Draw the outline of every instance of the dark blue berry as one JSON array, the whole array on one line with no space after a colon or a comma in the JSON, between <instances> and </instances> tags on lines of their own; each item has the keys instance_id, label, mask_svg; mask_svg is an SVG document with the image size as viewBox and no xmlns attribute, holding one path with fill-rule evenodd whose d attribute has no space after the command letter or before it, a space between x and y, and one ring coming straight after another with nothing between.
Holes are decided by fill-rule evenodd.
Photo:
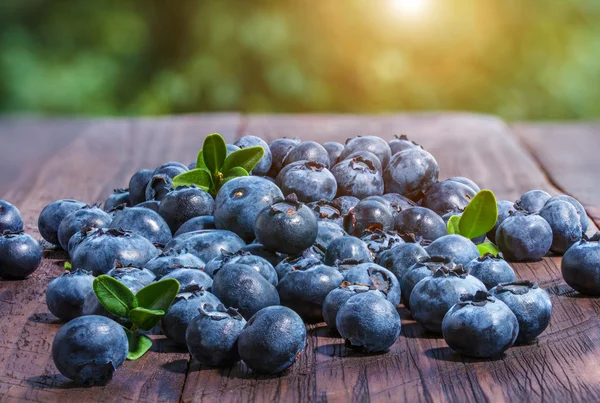
<instances>
[{"instance_id":1,"label":"dark blue berry","mask_svg":"<svg viewBox=\"0 0 600 403\"><path fill-rule=\"evenodd\" d=\"M566 283L575 290L585 295L596 296L600 295L600 245L596 242L580 241L567 250L562 259L561 266L562 275Z\"/></svg>"},{"instance_id":2,"label":"dark blue berry","mask_svg":"<svg viewBox=\"0 0 600 403\"><path fill-rule=\"evenodd\" d=\"M332 241L336 239L347 235L346 231L339 225L334 222L330 221L324 221L320 220L322 221L318 221L318 227L316 243L320 247L326 250Z\"/></svg>"},{"instance_id":3,"label":"dark blue berry","mask_svg":"<svg viewBox=\"0 0 600 403\"><path fill-rule=\"evenodd\" d=\"M331 172L335 178L337 183L337 196L354 196L360 199L373 195L382 195L384 190L383 178L380 171L369 161L359 156L341 161L332 168Z\"/></svg>"},{"instance_id":4,"label":"dark blue berry","mask_svg":"<svg viewBox=\"0 0 600 403\"><path fill-rule=\"evenodd\" d=\"M216 229L214 218L212 215L208 215L204 216L194 217L188 220L180 226L173 236L177 236L184 233L201 230L209 230Z\"/></svg>"},{"instance_id":5,"label":"dark blue berry","mask_svg":"<svg viewBox=\"0 0 600 403\"><path fill-rule=\"evenodd\" d=\"M328 265L334 265L339 262L349 259L366 262L373 262L373 257L366 243L358 238L351 236L343 236L332 241L327 249L325 257L325 263Z\"/></svg>"},{"instance_id":6,"label":"dark blue berry","mask_svg":"<svg viewBox=\"0 0 600 403\"><path fill-rule=\"evenodd\" d=\"M498 228L506 218L510 216L512 211L513 212L517 210L513 202L506 200L500 200L497 202L498 212L498 218L493 228L486 234L488 239L493 242L495 242L496 233Z\"/></svg>"},{"instance_id":7,"label":"dark blue berry","mask_svg":"<svg viewBox=\"0 0 600 403\"><path fill-rule=\"evenodd\" d=\"M65 250L68 250L68 245L70 238L84 227L104 228L109 227L113 217L96 206L84 206L68 215L62 220L58 228L57 234L60 246Z\"/></svg>"},{"instance_id":8,"label":"dark blue berry","mask_svg":"<svg viewBox=\"0 0 600 403\"><path fill-rule=\"evenodd\" d=\"M205 267L205 263L194 255L184 250L182 251L171 250L169 251L164 251L156 257L146 263L145 268L153 272L159 280L162 276L166 275L176 269L185 267L190 268L202 269Z\"/></svg>"},{"instance_id":9,"label":"dark blue berry","mask_svg":"<svg viewBox=\"0 0 600 403\"><path fill-rule=\"evenodd\" d=\"M165 220L157 213L147 208L135 207L116 210L114 217L109 227L116 229L122 229L129 230L142 236L154 244L165 245L172 239L171 231Z\"/></svg>"},{"instance_id":10,"label":"dark blue berry","mask_svg":"<svg viewBox=\"0 0 600 403\"><path fill-rule=\"evenodd\" d=\"M344 219L344 227L349 234L361 237L367 229L373 231L377 229L384 231L392 230L394 227L394 218L387 206L376 200L365 199L358 203L348 214Z\"/></svg>"},{"instance_id":11,"label":"dark blue berry","mask_svg":"<svg viewBox=\"0 0 600 403\"><path fill-rule=\"evenodd\" d=\"M322 199L332 200L336 197L337 185L335 178L325 165L315 162L310 161L303 164L296 165L287 171L281 180L281 188L284 195L296 194L299 200L303 202L311 202L318 201Z\"/></svg>"},{"instance_id":12,"label":"dark blue berry","mask_svg":"<svg viewBox=\"0 0 600 403\"><path fill-rule=\"evenodd\" d=\"M441 215L453 211L463 211L477 192L467 185L450 180L444 180L433 185L426 193L422 202L422 206L430 209Z\"/></svg>"},{"instance_id":13,"label":"dark blue berry","mask_svg":"<svg viewBox=\"0 0 600 403\"><path fill-rule=\"evenodd\" d=\"M420 148L412 148L399 152L393 156L383 174L386 193L398 193L415 201L421 199L426 192L438 181L439 169L437 162L431 154Z\"/></svg>"},{"instance_id":14,"label":"dark blue berry","mask_svg":"<svg viewBox=\"0 0 600 403\"><path fill-rule=\"evenodd\" d=\"M204 289L205 290L211 290L213 283L213 279L206 273L203 270L195 268L183 267L171 271L162 277L162 279L172 278L178 281L180 285L180 290L188 290L195 287Z\"/></svg>"},{"instance_id":15,"label":"dark blue berry","mask_svg":"<svg viewBox=\"0 0 600 403\"><path fill-rule=\"evenodd\" d=\"M571 204L576 208L580 221L583 233L586 233L588 228L588 219L587 214L583 206L577 200L570 196L566 195L558 195L550 198L545 204L549 204L555 201L565 201Z\"/></svg>"},{"instance_id":16,"label":"dark blue berry","mask_svg":"<svg viewBox=\"0 0 600 403\"><path fill-rule=\"evenodd\" d=\"M172 233L176 233L180 226L190 219L200 216L209 216L213 214L215 207L215 201L209 193L195 186L189 187L180 187L166 194L160 203L159 212L169 226Z\"/></svg>"},{"instance_id":17,"label":"dark blue berry","mask_svg":"<svg viewBox=\"0 0 600 403\"><path fill-rule=\"evenodd\" d=\"M269 143L270 152L271 150L272 160L271 167L269 171L269 176L276 177L284 166L284 161L289 152L296 146L301 143L300 139L294 138L279 138Z\"/></svg>"},{"instance_id":18,"label":"dark blue berry","mask_svg":"<svg viewBox=\"0 0 600 403\"><path fill-rule=\"evenodd\" d=\"M401 296L406 308L410 309L410 297L415 286L424 278L432 276L434 272L443 267L447 270L452 270L455 266L452 262L451 258L440 256L431 256L427 255L420 258L412 266L407 269L401 277L398 277L401 288Z\"/></svg>"},{"instance_id":19,"label":"dark blue berry","mask_svg":"<svg viewBox=\"0 0 600 403\"><path fill-rule=\"evenodd\" d=\"M153 171L148 169L143 169L136 172L131 178L129 182L129 187L130 205L135 206L145 201L146 201L146 189L153 175Z\"/></svg>"},{"instance_id":20,"label":"dark blue berry","mask_svg":"<svg viewBox=\"0 0 600 403\"><path fill-rule=\"evenodd\" d=\"M81 270L76 270L64 273L50 282L46 291L46 303L50 312L61 320L66 322L82 315L83 304L88 293L92 291L92 284L95 278L90 274Z\"/></svg>"},{"instance_id":21,"label":"dark blue berry","mask_svg":"<svg viewBox=\"0 0 600 403\"><path fill-rule=\"evenodd\" d=\"M347 281L344 281L339 287L333 290L328 294L323 303L322 313L324 321L331 330L337 331L336 322L337 314L342 305L351 297L359 293L368 292L370 291L378 293L380 291L372 290L369 286L360 284L354 285Z\"/></svg>"},{"instance_id":22,"label":"dark blue berry","mask_svg":"<svg viewBox=\"0 0 600 403\"><path fill-rule=\"evenodd\" d=\"M565 253L572 245L578 242L582 239L582 232L581 223L576 209L570 202L558 200L551 203L547 203L540 211L540 216L546 220L552 229L552 243L550 249L553 253L561 254Z\"/></svg>"},{"instance_id":23,"label":"dark blue berry","mask_svg":"<svg viewBox=\"0 0 600 403\"><path fill-rule=\"evenodd\" d=\"M0 277L7 279L25 279L35 271L40 264L42 257L42 250L38 241L29 235L22 233L3 232L0 236Z\"/></svg>"},{"instance_id":24,"label":"dark blue berry","mask_svg":"<svg viewBox=\"0 0 600 403\"><path fill-rule=\"evenodd\" d=\"M535 261L539 260L549 252L553 240L552 229L545 219L536 214L527 215L526 213L516 212L504 220L497 230L495 240L498 247L503 254L508 260L515 261Z\"/></svg>"},{"instance_id":25,"label":"dark blue berry","mask_svg":"<svg viewBox=\"0 0 600 403\"><path fill-rule=\"evenodd\" d=\"M447 229L446 225L441 217L433 211L427 208L416 206L404 210L397 214L394 219L394 229L401 234L413 234L418 237L433 241L443 236L447 235Z\"/></svg>"},{"instance_id":26,"label":"dark blue berry","mask_svg":"<svg viewBox=\"0 0 600 403\"><path fill-rule=\"evenodd\" d=\"M348 140L340 157L341 161L351 154L358 151L367 151L372 153L377 156L383 168L387 167L388 164L392 155L392 151L386 141L376 136L359 136Z\"/></svg>"},{"instance_id":27,"label":"dark blue berry","mask_svg":"<svg viewBox=\"0 0 600 403\"><path fill-rule=\"evenodd\" d=\"M401 296L401 290L399 282L395 275L388 270L374 263L363 263L354 266L344 274L344 279L352 284L363 284L368 286L381 292L385 297L389 301L395 306L399 305Z\"/></svg>"},{"instance_id":28,"label":"dark blue berry","mask_svg":"<svg viewBox=\"0 0 600 403\"><path fill-rule=\"evenodd\" d=\"M18 232L23 231L23 221L20 213L18 209L12 204L4 200L0 200L0 233L7 231L10 232Z\"/></svg>"},{"instance_id":29,"label":"dark blue berry","mask_svg":"<svg viewBox=\"0 0 600 403\"><path fill-rule=\"evenodd\" d=\"M104 204L104 210L108 212L121 205L128 206L130 205L130 195L128 189L118 188L119 189L114 189L113 193L108 197Z\"/></svg>"},{"instance_id":30,"label":"dark blue berry","mask_svg":"<svg viewBox=\"0 0 600 403\"><path fill-rule=\"evenodd\" d=\"M145 286L150 284L156 280L156 277L154 273L146 268L141 268L130 266L123 266L119 261L114 267L105 274L125 283L132 282L139 282Z\"/></svg>"},{"instance_id":31,"label":"dark blue berry","mask_svg":"<svg viewBox=\"0 0 600 403\"><path fill-rule=\"evenodd\" d=\"M236 252L246 245L243 240L233 232L222 230L201 230L182 234L175 238L166 245L164 251L177 250L186 250L197 257L205 263L220 255L222 250Z\"/></svg>"},{"instance_id":32,"label":"dark blue berry","mask_svg":"<svg viewBox=\"0 0 600 403\"><path fill-rule=\"evenodd\" d=\"M420 261L420 259L429 257L429 255L421 245L417 243L404 243L400 244L397 244L390 249L379 254L376 260L376 263L392 272L401 284L403 275L414 265Z\"/></svg>"},{"instance_id":33,"label":"dark blue berry","mask_svg":"<svg viewBox=\"0 0 600 403\"><path fill-rule=\"evenodd\" d=\"M223 251L221 255L208 262L204 270L209 275L213 277L215 272L230 264L240 264L250 266L265 278L270 283L275 286L278 284L278 276L273 266L266 260L258 256L254 256L248 252L242 251L238 251L234 253Z\"/></svg>"},{"instance_id":34,"label":"dark blue berry","mask_svg":"<svg viewBox=\"0 0 600 403\"><path fill-rule=\"evenodd\" d=\"M85 203L70 199L64 199L55 201L49 204L42 210L38 219L38 227L40 234L45 240L54 245L60 246L58 236L58 228L64 218L75 211L80 209L85 206Z\"/></svg>"},{"instance_id":35,"label":"dark blue berry","mask_svg":"<svg viewBox=\"0 0 600 403\"><path fill-rule=\"evenodd\" d=\"M551 197L550 194L542 190L530 190L522 195L515 203L516 206L525 211L531 213L539 213L546 203Z\"/></svg>"},{"instance_id":36,"label":"dark blue berry","mask_svg":"<svg viewBox=\"0 0 600 403\"><path fill-rule=\"evenodd\" d=\"M396 231L382 231L377 229L373 231L369 230L365 231L363 236L361 238L367 245L367 246L372 253L376 260L380 254L401 244L405 243L403 239L400 237Z\"/></svg>"},{"instance_id":37,"label":"dark blue berry","mask_svg":"<svg viewBox=\"0 0 600 403\"><path fill-rule=\"evenodd\" d=\"M409 140L406 135L401 135L399 136L395 135L393 140L389 141L388 143L390 147L393 156L394 155L409 148L417 148L422 147L413 141Z\"/></svg>"},{"instance_id":38,"label":"dark blue berry","mask_svg":"<svg viewBox=\"0 0 600 403\"><path fill-rule=\"evenodd\" d=\"M330 141L332 142L327 142L323 143L323 147L327 150L329 157L329 166L332 167L337 163L338 159L343 151L344 147L343 145L337 142Z\"/></svg>"},{"instance_id":39,"label":"dark blue berry","mask_svg":"<svg viewBox=\"0 0 600 403\"><path fill-rule=\"evenodd\" d=\"M323 146L316 142L310 141L305 141L290 150L283 163L284 167L298 161L309 161L318 163L323 165L327 168L329 168L329 155L327 151Z\"/></svg>"},{"instance_id":40,"label":"dark blue berry","mask_svg":"<svg viewBox=\"0 0 600 403\"><path fill-rule=\"evenodd\" d=\"M432 256L444 256L452 259L455 264L467 264L472 260L480 256L480 254L477 248L472 241L458 234L450 234L439 238L434 241L424 249Z\"/></svg>"},{"instance_id":41,"label":"dark blue berry","mask_svg":"<svg viewBox=\"0 0 600 403\"><path fill-rule=\"evenodd\" d=\"M271 151L269 145L265 141L258 137L250 135L246 135L237 140L234 145L242 149L255 146L261 146L264 150L264 155L255 167L253 169L251 174L261 176L267 175L271 167L272 161L272 156Z\"/></svg>"},{"instance_id":42,"label":"dark blue berry","mask_svg":"<svg viewBox=\"0 0 600 403\"><path fill-rule=\"evenodd\" d=\"M474 259L465 266L472 276L476 277L484 283L487 289L491 289L501 283L509 283L517 280L516 274L510 265L500 256L497 256L487 253L485 255Z\"/></svg>"}]
</instances>

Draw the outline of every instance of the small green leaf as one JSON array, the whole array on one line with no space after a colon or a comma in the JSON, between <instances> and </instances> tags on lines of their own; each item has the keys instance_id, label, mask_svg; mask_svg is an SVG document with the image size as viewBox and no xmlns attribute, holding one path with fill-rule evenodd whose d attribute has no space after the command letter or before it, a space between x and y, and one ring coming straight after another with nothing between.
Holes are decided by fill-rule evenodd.
<instances>
[{"instance_id":1,"label":"small green leaf","mask_svg":"<svg viewBox=\"0 0 600 403\"><path fill-rule=\"evenodd\" d=\"M201 168L208 169L206 166L204 159L203 150L200 150L197 157L196 164L196 168L199 169Z\"/></svg>"},{"instance_id":2,"label":"small green leaf","mask_svg":"<svg viewBox=\"0 0 600 403\"><path fill-rule=\"evenodd\" d=\"M493 228L498 218L498 211L496 198L492 191L488 190L480 190L474 197L466 207L459 222L460 234L467 238L472 239L485 234Z\"/></svg>"},{"instance_id":3,"label":"small green leaf","mask_svg":"<svg viewBox=\"0 0 600 403\"><path fill-rule=\"evenodd\" d=\"M180 186L186 186L195 185L207 191L212 187L212 179L211 175L209 171L203 168L197 168L178 175L173 179L173 187L176 188Z\"/></svg>"},{"instance_id":4,"label":"small green leaf","mask_svg":"<svg viewBox=\"0 0 600 403\"><path fill-rule=\"evenodd\" d=\"M153 328L160 320L164 316L165 312L162 310L152 310L138 307L134 309L129 312L129 318L134 325L143 330L147 331Z\"/></svg>"},{"instance_id":5,"label":"small green leaf","mask_svg":"<svg viewBox=\"0 0 600 403\"><path fill-rule=\"evenodd\" d=\"M236 167L241 167L247 172L251 172L253 168L257 165L264 155L264 149L260 146L254 146L234 151L227 157L221 169L221 172L225 173L225 177L230 175L226 174Z\"/></svg>"},{"instance_id":6,"label":"small green leaf","mask_svg":"<svg viewBox=\"0 0 600 403\"><path fill-rule=\"evenodd\" d=\"M250 174L242 167L238 166L233 168L223 175L227 178L232 178L244 176L248 176Z\"/></svg>"},{"instance_id":7,"label":"small green leaf","mask_svg":"<svg viewBox=\"0 0 600 403\"><path fill-rule=\"evenodd\" d=\"M179 290L180 286L178 281L174 279L164 279L141 288L136 295L138 302L138 306L145 308L148 310L160 310L166 312L172 303Z\"/></svg>"},{"instance_id":8,"label":"small green leaf","mask_svg":"<svg viewBox=\"0 0 600 403\"><path fill-rule=\"evenodd\" d=\"M64 263L64 269L68 271L71 271L72 269L72 264L70 262L66 261Z\"/></svg>"},{"instance_id":9,"label":"small green leaf","mask_svg":"<svg viewBox=\"0 0 600 403\"><path fill-rule=\"evenodd\" d=\"M226 158L227 152L227 147L225 141L221 135L216 133L214 133L207 136L204 142L202 152L205 165L214 177L221 168Z\"/></svg>"},{"instance_id":10,"label":"small green leaf","mask_svg":"<svg viewBox=\"0 0 600 403\"><path fill-rule=\"evenodd\" d=\"M136 308L138 304L136 297L123 283L107 275L101 275L93 280L93 289L99 301L108 311L117 316L123 318L128 318L129 312L132 309Z\"/></svg>"},{"instance_id":11,"label":"small green leaf","mask_svg":"<svg viewBox=\"0 0 600 403\"><path fill-rule=\"evenodd\" d=\"M459 227L460 216L456 215L452 215L448 221L447 226L447 230L448 234L460 234Z\"/></svg>"},{"instance_id":12,"label":"small green leaf","mask_svg":"<svg viewBox=\"0 0 600 403\"><path fill-rule=\"evenodd\" d=\"M142 357L152 346L152 340L147 336L137 332L132 331L124 327L125 332L127 335L129 346L129 351L127 355L127 360L136 360Z\"/></svg>"},{"instance_id":13,"label":"small green leaf","mask_svg":"<svg viewBox=\"0 0 600 403\"><path fill-rule=\"evenodd\" d=\"M496 245L491 242L485 242L480 244L476 245L479 251L481 256L485 255L486 253L490 253L496 256L500 253L500 251L497 247Z\"/></svg>"}]
</instances>

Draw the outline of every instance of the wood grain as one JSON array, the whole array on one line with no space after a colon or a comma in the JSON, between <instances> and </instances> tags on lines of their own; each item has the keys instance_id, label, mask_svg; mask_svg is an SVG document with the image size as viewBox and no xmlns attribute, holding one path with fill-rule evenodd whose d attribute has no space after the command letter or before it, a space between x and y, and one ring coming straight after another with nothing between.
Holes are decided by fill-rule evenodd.
<instances>
[{"instance_id":1,"label":"wood grain","mask_svg":"<svg viewBox=\"0 0 600 403\"><path fill-rule=\"evenodd\" d=\"M155 119L133 120L126 119L85 121L72 125L65 122L63 128L75 131L67 136L73 140L53 150L49 156L36 162L36 174L27 181L16 181L0 197L16 202L21 211L29 233L39 238L35 224L39 213L44 206L53 200L70 197L91 203L104 201L113 188L126 186L129 177L138 169L150 168L171 160L192 161L201 147L204 136L208 133L219 131L228 139L233 139L240 125L240 117L235 114ZM56 370L49 353L55 333L61 325L48 311L45 304L45 290L50 280L62 273L62 264L67 255L63 253L50 253L41 266L30 278L24 281L0 281L0 397L1 401L125 401L178 401L184 385L189 358L189 354L176 351L163 337L158 337L152 352L135 362L126 362L109 384L103 387L78 388ZM26 130L17 124L12 126L0 125L3 135L22 133ZM39 138L50 134L39 127L31 141L35 143Z\"/></svg>"},{"instance_id":2,"label":"wood grain","mask_svg":"<svg viewBox=\"0 0 600 403\"><path fill-rule=\"evenodd\" d=\"M596 224L600 226L600 123L519 123L511 126L514 132L540 164L552 181L560 188L580 201Z\"/></svg>"}]
</instances>

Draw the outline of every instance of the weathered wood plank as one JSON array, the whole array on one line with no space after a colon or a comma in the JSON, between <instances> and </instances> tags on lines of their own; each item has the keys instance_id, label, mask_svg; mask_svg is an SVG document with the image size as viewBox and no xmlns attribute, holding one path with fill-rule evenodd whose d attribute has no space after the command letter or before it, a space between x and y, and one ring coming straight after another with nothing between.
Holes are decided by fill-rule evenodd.
<instances>
[{"instance_id":1,"label":"weathered wood plank","mask_svg":"<svg viewBox=\"0 0 600 403\"><path fill-rule=\"evenodd\" d=\"M193 161L206 133L220 131L227 139L233 139L240 123L240 117L236 114L133 120L126 119L85 121L71 127L73 140L61 148L56 148L45 158L34 161L36 174L26 182L18 181L11 183L9 190L0 194L0 198L14 201L21 210L29 232L38 237L36 226L38 214L46 204L56 199L70 197L91 203L104 201L113 188L127 185L128 177L140 168L153 167L170 160ZM47 310L45 303L45 290L49 281L62 272L62 263L66 257L64 253L52 253L29 279L22 281L0 281L0 396L0 400L15 401L31 400L36 401L178 401L183 387L189 358L188 353L174 352L172 347L163 337L158 337L152 352L135 362L126 362L109 384L103 387L78 388L56 371L50 355L51 346L55 333L61 325ZM17 125L14 129L22 132L23 128Z\"/></svg>"},{"instance_id":2,"label":"weathered wood plank","mask_svg":"<svg viewBox=\"0 0 600 403\"><path fill-rule=\"evenodd\" d=\"M600 189L599 185L600 165L600 123L521 123L512 125L513 130L538 161L551 179L557 186L580 201L596 224L600 226Z\"/></svg>"},{"instance_id":3,"label":"weathered wood plank","mask_svg":"<svg viewBox=\"0 0 600 403\"><path fill-rule=\"evenodd\" d=\"M341 339L335 338L323 326L311 327L308 345L299 362L286 373L277 377L262 377L249 372L242 363L228 370L215 370L192 363L184 391L183 401L238 401L242 400L297 401L455 401L583 401L600 399L600 371L595 361L599 353L600 323L598 316L598 303L595 299L580 298L565 285L560 274L560 258L546 258L542 262L514 265L519 277L537 281L551 293L554 309L552 323L536 345L510 348L504 356L494 360L470 360L452 353L443 340L427 334L412 320L408 311L401 307L403 327L401 336L389 353L369 356L355 353L345 348ZM308 140L344 142L346 138L361 134L374 134L390 139L393 134L405 133L433 153L440 165L442 177L458 175L468 176L484 187L491 188L500 198L515 199L526 190L537 188L558 192L501 120L490 116L459 114L425 114L421 115L367 116L251 116L244 133L259 135L268 141L280 136L296 136Z\"/></svg>"}]
</instances>

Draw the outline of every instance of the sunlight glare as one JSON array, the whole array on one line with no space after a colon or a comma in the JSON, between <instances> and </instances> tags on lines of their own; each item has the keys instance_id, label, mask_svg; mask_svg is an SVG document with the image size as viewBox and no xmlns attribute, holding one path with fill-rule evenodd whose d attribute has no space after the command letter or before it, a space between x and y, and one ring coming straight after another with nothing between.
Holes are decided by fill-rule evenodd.
<instances>
[{"instance_id":1,"label":"sunlight glare","mask_svg":"<svg viewBox=\"0 0 600 403\"><path fill-rule=\"evenodd\" d=\"M429 0L390 0L392 6L398 11L409 16L418 16L424 13L428 6Z\"/></svg>"}]
</instances>

